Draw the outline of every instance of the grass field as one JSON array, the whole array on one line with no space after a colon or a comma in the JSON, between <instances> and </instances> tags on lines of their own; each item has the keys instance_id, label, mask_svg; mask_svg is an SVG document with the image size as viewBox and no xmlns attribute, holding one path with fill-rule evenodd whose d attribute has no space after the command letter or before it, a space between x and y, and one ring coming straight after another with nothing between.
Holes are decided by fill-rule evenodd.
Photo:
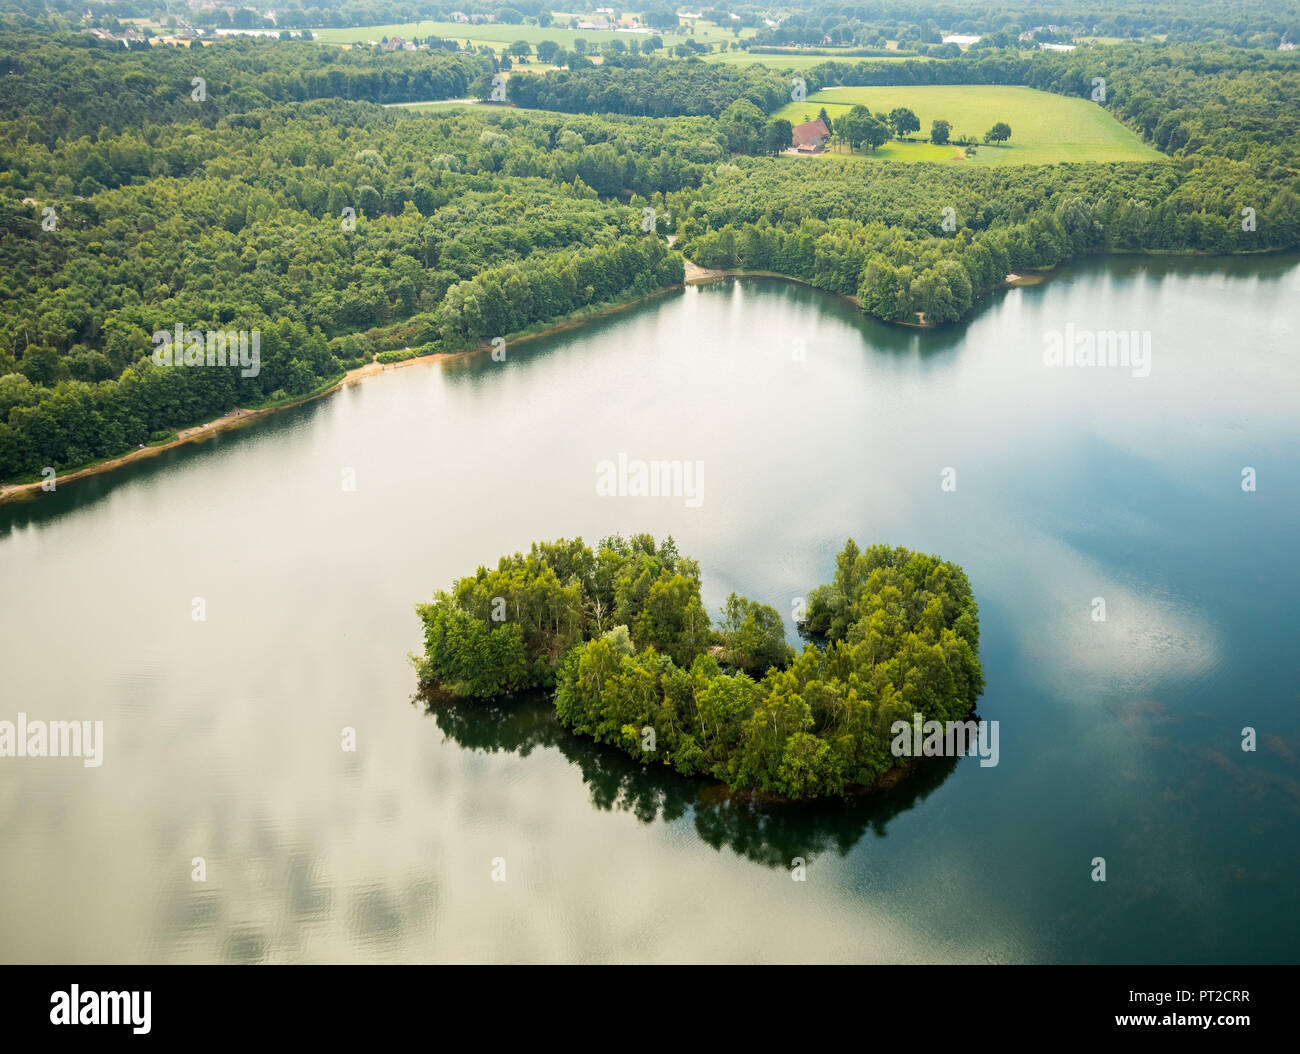
<instances>
[{"instance_id":1,"label":"grass field","mask_svg":"<svg viewBox=\"0 0 1300 1054\"><path fill-rule=\"evenodd\" d=\"M408 40L414 37L436 37L461 42L468 40L477 45L485 44L499 50L501 45L523 40L535 45L540 41L551 40L570 50L576 38L584 39L595 52L601 45L615 39L627 42L646 39L646 34L616 33L612 31L572 30L558 24L543 28L533 25L485 24L474 25L450 22L422 21L410 23L343 28L312 29L315 39L321 43L340 44L364 43L398 35ZM729 43L737 38L730 29L725 30L713 24L701 21L696 24L694 35L680 34L660 34L666 49L690 39L701 44ZM754 29L741 30L739 40L753 35Z\"/></svg>"},{"instance_id":2,"label":"grass field","mask_svg":"<svg viewBox=\"0 0 1300 1054\"><path fill-rule=\"evenodd\" d=\"M1167 39L1167 34L1151 34L1140 37L1124 37L1090 36L1076 38L1076 43L1088 43L1108 45L1115 45L1138 42L1143 43L1164 43Z\"/></svg>"},{"instance_id":3,"label":"grass field","mask_svg":"<svg viewBox=\"0 0 1300 1054\"><path fill-rule=\"evenodd\" d=\"M345 44L377 42L397 34L407 40L432 36L480 47L487 46L500 53L503 46L523 39L533 45L545 40L553 41L570 50L578 37L587 41L590 55L597 64L601 60L596 53L604 43L617 38L626 42L645 39L646 35L587 30L571 30L558 24L543 29L534 25L477 25L432 21L347 28L312 29L316 41L325 44ZM699 57L707 61L747 66L755 63L777 69L807 70L825 62L900 61L910 58L930 62L930 57L905 54L867 58L852 56L785 54L753 54L743 51L715 51ZM695 23L695 34L660 34L665 48L656 53L658 57L671 57L671 48L688 40L716 46L746 39L754 34L754 29L742 29L738 37L730 30L702 20ZM536 63L525 68L536 72Z\"/></svg>"},{"instance_id":4,"label":"grass field","mask_svg":"<svg viewBox=\"0 0 1300 1054\"><path fill-rule=\"evenodd\" d=\"M920 56L904 54L869 58L801 55L797 54L754 54L743 51L729 51L722 53L712 53L706 56L701 56L705 61L718 62L747 66L756 63L777 69L807 70L828 61L850 63L883 61L887 62L900 61L910 58L920 61L936 61L928 56Z\"/></svg>"},{"instance_id":5,"label":"grass field","mask_svg":"<svg viewBox=\"0 0 1300 1054\"><path fill-rule=\"evenodd\" d=\"M997 121L1005 121L1012 128L1012 140L1000 147L981 144L975 157L961 163L978 165L1056 163L1066 161L1148 161L1163 157L1093 102L1019 87L962 85L953 86L856 87L822 90L800 103L791 103L776 113L796 124L815 117L823 105L832 121L856 103L867 105L874 114L906 106L917 115L922 129L918 136L928 136L932 120L949 120L953 139L970 134L979 138ZM854 159L913 161L950 160L964 153L961 147L938 147L925 143L890 143L869 154L853 154ZM847 152L829 151L825 156L849 156Z\"/></svg>"}]
</instances>

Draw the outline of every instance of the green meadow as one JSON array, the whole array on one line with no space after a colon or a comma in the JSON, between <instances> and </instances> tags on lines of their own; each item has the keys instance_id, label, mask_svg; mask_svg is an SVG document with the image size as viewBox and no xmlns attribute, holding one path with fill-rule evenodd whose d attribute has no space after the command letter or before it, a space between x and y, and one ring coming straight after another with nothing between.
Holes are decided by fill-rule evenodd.
<instances>
[{"instance_id":1,"label":"green meadow","mask_svg":"<svg viewBox=\"0 0 1300 1054\"><path fill-rule=\"evenodd\" d=\"M996 164L1039 164L1069 161L1156 161L1163 156L1110 116L1106 110L1089 100L1062 96L1023 87L960 85L832 88L815 93L802 102L792 102L776 113L796 124L815 117L823 106L832 122L856 104L864 104L875 114L886 114L896 107L909 107L918 117L922 130L913 137L928 137L932 120L949 120L953 139L969 135L981 140L976 156L961 163L981 165ZM953 160L964 156L963 147L933 146L925 142L891 142L868 154L857 152L850 156L867 160L926 161ZM1004 121L1012 128L1012 139L1000 146L982 144L983 134L997 121ZM831 149L825 156L850 157L847 147Z\"/></svg>"},{"instance_id":2,"label":"green meadow","mask_svg":"<svg viewBox=\"0 0 1300 1054\"><path fill-rule=\"evenodd\" d=\"M554 41L569 50L579 37L587 42L592 60L600 63L599 50L602 45L616 38L627 42L644 40L649 35L587 30L571 30L558 23L544 29L535 25L475 24L428 21L358 27L312 29L314 37L318 43L341 45L375 42L397 35L405 39L437 37L476 47L489 47L498 52L504 47L522 39L533 45L546 40ZM709 45L715 49L699 57L707 61L746 66L757 64L777 69L806 70L826 62L901 61L909 58L929 62L929 57L906 54L873 57L800 54L795 50L782 54L754 54L741 50L717 50L754 35L754 29L742 29L738 36L730 29L700 20L695 22L695 33L659 34L665 47L656 53L660 57L671 57L671 48L686 41ZM518 68L531 72L553 68L534 62Z\"/></svg>"},{"instance_id":3,"label":"green meadow","mask_svg":"<svg viewBox=\"0 0 1300 1054\"><path fill-rule=\"evenodd\" d=\"M904 54L866 58L862 57L840 57L832 55L801 55L796 53L782 54L751 53L744 51L727 51L722 53L715 52L702 57L705 61L720 62L745 66L758 64L777 69L807 70L829 61L840 63L879 62L902 61L909 58L919 61L935 61L928 56Z\"/></svg>"},{"instance_id":4,"label":"green meadow","mask_svg":"<svg viewBox=\"0 0 1300 1054\"><path fill-rule=\"evenodd\" d=\"M600 46L615 39L627 42L646 39L650 34L616 33L612 31L574 30L558 23L545 28L534 25L476 24L429 21L345 28L324 28L311 30L315 39L321 43L341 44L364 43L398 35L405 39L435 37L462 42L467 40L476 46L485 44L499 50L501 45L523 40L535 45L542 41L553 41L570 50L575 40L584 39L593 50L599 50ZM667 48L690 39L701 44L727 43L753 35L753 29L741 30L739 38L730 30L702 21L696 24L694 34L659 34Z\"/></svg>"}]
</instances>

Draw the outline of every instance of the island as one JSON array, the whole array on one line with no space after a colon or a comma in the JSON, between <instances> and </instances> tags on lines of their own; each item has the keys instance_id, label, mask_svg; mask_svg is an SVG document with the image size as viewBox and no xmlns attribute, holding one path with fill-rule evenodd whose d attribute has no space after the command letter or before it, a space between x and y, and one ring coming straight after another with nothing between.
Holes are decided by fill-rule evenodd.
<instances>
[{"instance_id":1,"label":"island","mask_svg":"<svg viewBox=\"0 0 1300 1054\"><path fill-rule=\"evenodd\" d=\"M828 797L879 784L914 759L891 748L897 723L962 721L970 716L983 689L977 605L963 569L939 557L881 544L861 549L851 538L837 557L834 579L791 601L806 645L798 653L786 643L782 618L774 608L731 593L713 624L702 602L699 564L678 552L674 540L642 535L603 538L594 550L579 539L533 544L529 552L502 557L494 570L483 567L416 609L424 625L425 652L414 659L422 688L454 697L490 698L530 689L551 691L558 720L570 731L619 748L639 761L673 766L681 775L711 777L733 789L793 799Z\"/></svg>"}]
</instances>

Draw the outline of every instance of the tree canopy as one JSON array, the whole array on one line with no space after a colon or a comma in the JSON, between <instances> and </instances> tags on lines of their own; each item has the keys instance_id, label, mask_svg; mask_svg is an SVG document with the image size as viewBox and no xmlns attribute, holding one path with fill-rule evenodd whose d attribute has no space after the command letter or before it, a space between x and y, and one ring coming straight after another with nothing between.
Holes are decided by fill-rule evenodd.
<instances>
[{"instance_id":1,"label":"tree canopy","mask_svg":"<svg viewBox=\"0 0 1300 1054\"><path fill-rule=\"evenodd\" d=\"M985 684L978 658L978 612L969 583L961 568L935 557L878 544L862 551L851 539L837 558L834 580L809 594L806 629L822 638L796 654L785 642L781 617L770 607L730 594L715 630L703 612L698 564L678 554L670 538L661 545L641 535L603 540L594 552L577 540L533 545L529 554L503 558L494 572L483 568L417 609L425 627L425 655L417 661L422 683L458 695L485 697L529 687L554 687L557 717L570 730L621 748L639 760L670 765L684 775L708 775L731 786L796 798L836 795L876 781L903 761L890 751L891 727L896 720L962 720L970 715Z\"/></svg>"},{"instance_id":2,"label":"tree canopy","mask_svg":"<svg viewBox=\"0 0 1300 1054\"><path fill-rule=\"evenodd\" d=\"M9 482L111 456L232 410L290 400L324 388L353 366L428 352L455 351L682 282L685 257L705 267L778 272L850 298L883 321L942 324L959 320L1010 273L1100 252L1239 253L1300 247L1300 67L1296 53L1178 44L1081 48L1070 53L984 46L945 61L825 62L801 72L810 91L835 85L1012 84L1088 98L1100 76L1112 87L1096 101L1168 157L1168 161L999 167L878 163L865 180L860 165L830 157L802 164L774 156L790 146L788 70L609 54L601 66L510 77L509 98L542 111L496 106L413 112L379 104L489 91L502 59L489 53L328 48L302 41L231 39L200 49L130 46L64 31L62 21L0 18L0 283L0 480ZM150 361L150 334L176 326L261 333L261 371L162 368ZM920 124L905 106L884 116L856 106L834 118L834 134L868 150ZM996 123L988 141L1005 143L1006 122Z\"/></svg>"}]
</instances>

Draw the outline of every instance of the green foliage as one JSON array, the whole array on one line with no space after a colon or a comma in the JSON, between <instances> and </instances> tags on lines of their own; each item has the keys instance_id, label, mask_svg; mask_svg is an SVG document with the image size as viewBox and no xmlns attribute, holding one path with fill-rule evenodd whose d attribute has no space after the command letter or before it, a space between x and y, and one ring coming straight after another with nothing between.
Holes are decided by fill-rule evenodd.
<instances>
[{"instance_id":1,"label":"green foliage","mask_svg":"<svg viewBox=\"0 0 1300 1054\"><path fill-rule=\"evenodd\" d=\"M889 113L889 122L896 135L901 138L920 130L920 123L914 112L910 109L905 107L897 107Z\"/></svg>"},{"instance_id":2,"label":"green foliage","mask_svg":"<svg viewBox=\"0 0 1300 1054\"><path fill-rule=\"evenodd\" d=\"M507 88L509 100L519 106L575 113L599 112L664 117L684 115L720 116L733 103L744 98L768 114L789 100L789 82L780 72L757 65L743 68L727 64L607 55L602 65L536 75L511 77Z\"/></svg>"},{"instance_id":3,"label":"green foliage","mask_svg":"<svg viewBox=\"0 0 1300 1054\"><path fill-rule=\"evenodd\" d=\"M779 614L770 606L750 601L732 592L728 597L720 616L722 657L725 662L750 674L760 676L771 666L787 666L793 657L793 650L784 641L784 626Z\"/></svg>"},{"instance_id":4,"label":"green foliage","mask_svg":"<svg viewBox=\"0 0 1300 1054\"><path fill-rule=\"evenodd\" d=\"M773 118L765 124L763 144L764 152L770 154L775 154L791 147L793 130L790 121L780 118Z\"/></svg>"},{"instance_id":5,"label":"green foliage","mask_svg":"<svg viewBox=\"0 0 1300 1054\"><path fill-rule=\"evenodd\" d=\"M750 788L794 798L842 794L848 787L872 783L900 761L890 753L890 725L919 711L928 720L956 720L970 715L984 684L978 660L978 614L969 584L960 568L934 557L879 545L860 553L851 540L837 561L836 580L811 594L808 627L826 636L825 649L810 644L788 664L788 652L757 681L745 671L726 672L711 655L699 655L688 669L651 646L631 655L617 653L605 640L588 643L571 651L559 669L556 697L557 712L566 727L625 749L645 761L659 760L686 774L706 773L736 788ZM723 613L723 658L734 657L749 645L785 648L772 623L780 624L775 612L732 595ZM653 752L627 731L654 729Z\"/></svg>"},{"instance_id":6,"label":"green foliage","mask_svg":"<svg viewBox=\"0 0 1300 1054\"><path fill-rule=\"evenodd\" d=\"M594 552L579 539L534 544L529 553L503 557L495 570L480 567L474 576L457 580L450 590L417 609L426 627L426 652L420 667L422 681L458 695L489 696L522 688L553 686L558 665L568 650L595 637L619 656L647 646L686 666L712 643L711 629L699 596L699 573L695 562L679 556L670 537L658 547L649 535L605 538ZM496 636L509 630L507 641L494 643Z\"/></svg>"},{"instance_id":7,"label":"green foliage","mask_svg":"<svg viewBox=\"0 0 1300 1054\"><path fill-rule=\"evenodd\" d=\"M493 626L472 617L454 606L436 603L419 608L425 624L426 661L421 667L422 676L460 694L476 696L494 696L524 687L530 680L530 670L525 651L524 635L520 624L509 623Z\"/></svg>"},{"instance_id":8,"label":"green foliage","mask_svg":"<svg viewBox=\"0 0 1300 1054\"><path fill-rule=\"evenodd\" d=\"M892 133L892 128L887 122L872 114L867 106L859 104L851 107L849 111L838 119L836 127L837 135L845 141L854 149L861 147L875 148L881 145L889 139Z\"/></svg>"},{"instance_id":9,"label":"green foliage","mask_svg":"<svg viewBox=\"0 0 1300 1054\"><path fill-rule=\"evenodd\" d=\"M797 656L785 642L780 617L772 607L729 595L715 646L702 613L697 564L678 555L670 539L658 548L648 535L603 540L594 553L578 540L534 545L529 555L503 558L495 572L484 569L417 609L425 625L426 655L418 662L422 681L462 695L488 696L525 687L554 687L557 716L571 730L621 748L641 761L668 764L683 774L705 774L731 785L797 798L842 794L851 786L871 784L901 761L890 753L890 725L920 712L928 720L956 720L969 716L985 684L978 660L978 613L969 583L959 567L935 557L878 545L861 552L851 540L837 559L835 579L810 594L807 629L825 637L825 648L810 644Z\"/></svg>"},{"instance_id":10,"label":"green foliage","mask_svg":"<svg viewBox=\"0 0 1300 1054\"><path fill-rule=\"evenodd\" d=\"M17 375L31 386L0 412L0 479L11 480L123 453L159 430L176 430L284 396L304 396L379 353L383 361L466 347L609 302L637 296L683 281L682 261L662 239L640 231L640 208L670 191L700 184L707 165L726 154L721 135L689 117L667 122L512 113L448 112L437 117L352 103L314 102L262 110L257 131L222 119L210 130L191 122L56 145L0 139L0 290L8 306L0 324L0 376ZM153 364L151 334L182 322L187 328L260 331L262 367L255 377L230 368L181 369ZM82 202L65 189L92 164L103 188ZM42 208L57 212L56 230L41 229ZM355 230L342 224L343 208L356 209Z\"/></svg>"},{"instance_id":11,"label":"green foliage","mask_svg":"<svg viewBox=\"0 0 1300 1054\"><path fill-rule=\"evenodd\" d=\"M123 48L120 43L77 34L0 32L0 52L5 58L5 91L0 94L0 121L24 121L30 139L50 146L88 136L97 141L108 135L160 125L197 121L209 129L230 115L258 112L273 104L331 98L380 103L463 97L473 79L492 69L488 59L443 51L378 53L368 49L323 48L312 43L273 41L239 35L203 49L201 62L186 48L158 47ZM200 71L206 85L203 100L194 99L192 80ZM254 130L259 126L255 115L244 124Z\"/></svg>"},{"instance_id":12,"label":"green foliage","mask_svg":"<svg viewBox=\"0 0 1300 1054\"><path fill-rule=\"evenodd\" d=\"M989 131L985 133L984 138L986 142L995 142L1000 143L1005 141L1011 137L1011 128L1007 123L999 121L995 123Z\"/></svg>"},{"instance_id":13,"label":"green foliage","mask_svg":"<svg viewBox=\"0 0 1300 1054\"><path fill-rule=\"evenodd\" d=\"M239 37L202 49L207 100L191 97L192 56L186 49L108 46L51 21L49 31L0 29L5 90L0 99L0 480L13 480L110 456L232 410L305 396L365 362L468 347L683 281L683 259L663 239L702 266L779 272L858 301L869 314L890 321L941 324L959 319L1009 273L1099 252L1248 252L1300 246L1300 83L1296 53L1181 45L1084 48L1069 53L982 47L948 61L824 62L804 72L808 86L1019 85L1087 100L1099 75L1111 86L1099 104L1174 161L990 169L977 165L874 165L869 179L851 162L742 156L780 153L790 142L788 77L774 69L610 54L599 68L510 77L515 102L572 111L572 116L498 108L387 110L374 103L461 95L496 71L495 59L446 50L383 53ZM260 332L262 366L255 377L235 368L176 369L151 362L151 333L176 326ZM882 117L855 105L833 119L837 138L871 150L920 123L905 106ZM649 204L664 218L661 232L642 233L639 210ZM708 115L651 118L575 115L579 111ZM656 624L655 632L691 636L692 629ZM1243 230L1241 207L1254 209L1257 223Z\"/></svg>"},{"instance_id":14,"label":"green foliage","mask_svg":"<svg viewBox=\"0 0 1300 1054\"><path fill-rule=\"evenodd\" d=\"M979 296L1021 269L1050 267L1077 256L1105 252L1247 252L1300 246L1300 200L1287 179L1275 179L1229 159L1205 158L1181 165L1140 163L990 168L880 164L864 180L859 165L830 158L797 164L781 159L737 158L706 187L668 195L683 254L701 266L779 272L840 295L856 296L865 312L888 321L913 322L921 311L929 323L950 322L969 312ZM1256 230L1243 230L1239 209L1243 201L1255 201L1259 222ZM946 208L952 208L958 228L951 232L942 226ZM840 117L836 128L843 134L848 119Z\"/></svg>"}]
</instances>

